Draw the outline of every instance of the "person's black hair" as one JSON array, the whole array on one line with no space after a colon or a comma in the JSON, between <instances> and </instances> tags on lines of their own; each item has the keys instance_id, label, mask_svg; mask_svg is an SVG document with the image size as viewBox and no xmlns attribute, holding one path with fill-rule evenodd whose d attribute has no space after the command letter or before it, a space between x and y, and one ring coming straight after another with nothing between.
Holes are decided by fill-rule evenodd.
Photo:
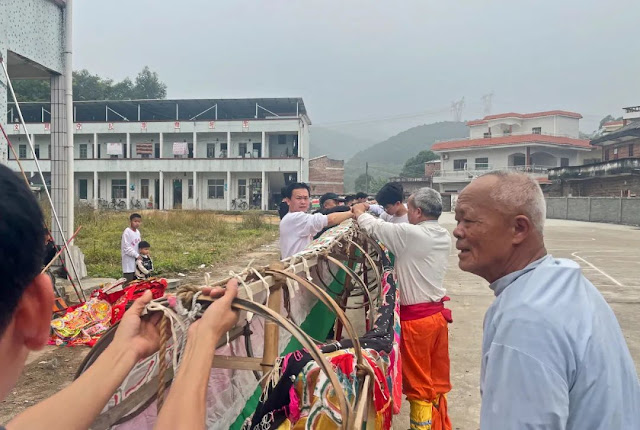
<instances>
[{"instance_id":1,"label":"person's black hair","mask_svg":"<svg viewBox=\"0 0 640 430\"><path fill-rule=\"evenodd\" d=\"M286 186L281 188L281 199L285 199L287 194L287 188Z\"/></svg>"},{"instance_id":2,"label":"person's black hair","mask_svg":"<svg viewBox=\"0 0 640 430\"><path fill-rule=\"evenodd\" d=\"M305 183L295 182L286 187L286 191L285 198L287 198L291 199L293 191L297 189L306 189L310 196L310 187Z\"/></svg>"},{"instance_id":3,"label":"person's black hair","mask_svg":"<svg viewBox=\"0 0 640 430\"><path fill-rule=\"evenodd\" d=\"M136 217L137 218L141 219L142 217L141 215L137 213L132 213L134 214L131 214L129 218L131 220L129 221L133 221Z\"/></svg>"},{"instance_id":4,"label":"person's black hair","mask_svg":"<svg viewBox=\"0 0 640 430\"><path fill-rule=\"evenodd\" d=\"M0 305L0 336L5 331L25 290L41 271L45 248L43 231L44 221L42 212L32 192L20 176L9 168L0 164Z\"/></svg>"},{"instance_id":5,"label":"person's black hair","mask_svg":"<svg viewBox=\"0 0 640 430\"><path fill-rule=\"evenodd\" d=\"M355 196L353 195L346 195L345 198L345 203L347 203L351 201L355 200Z\"/></svg>"},{"instance_id":6,"label":"person's black hair","mask_svg":"<svg viewBox=\"0 0 640 430\"><path fill-rule=\"evenodd\" d=\"M376 196L376 199L379 205L383 207L390 204L394 204L398 202L402 202L404 197L402 184L398 183L392 182L384 185L378 192Z\"/></svg>"},{"instance_id":7,"label":"person's black hair","mask_svg":"<svg viewBox=\"0 0 640 430\"><path fill-rule=\"evenodd\" d=\"M368 196L368 194L363 192L359 192L355 195L355 199L360 199L369 197Z\"/></svg>"},{"instance_id":8,"label":"person's black hair","mask_svg":"<svg viewBox=\"0 0 640 430\"><path fill-rule=\"evenodd\" d=\"M140 243L139 241L138 249L150 248L150 246L149 242L145 241L141 241Z\"/></svg>"}]
</instances>

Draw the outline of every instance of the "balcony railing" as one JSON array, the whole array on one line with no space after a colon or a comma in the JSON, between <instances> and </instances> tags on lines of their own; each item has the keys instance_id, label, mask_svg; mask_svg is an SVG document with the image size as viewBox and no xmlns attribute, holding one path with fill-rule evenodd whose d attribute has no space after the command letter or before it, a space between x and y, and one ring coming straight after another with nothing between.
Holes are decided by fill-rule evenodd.
<instances>
[{"instance_id":1,"label":"balcony railing","mask_svg":"<svg viewBox=\"0 0 640 430\"><path fill-rule=\"evenodd\" d=\"M468 140L472 140L484 138L488 139L493 138L498 138L512 136L537 135L536 136L540 135L556 137L564 137L568 138L579 139L579 136L570 134L562 133L552 133L543 131L537 132L529 131L516 132L512 132L498 133L492 134L487 132L483 133L483 137L470 137L456 138L440 140L436 140L436 143L455 141Z\"/></svg>"},{"instance_id":2,"label":"balcony railing","mask_svg":"<svg viewBox=\"0 0 640 430\"><path fill-rule=\"evenodd\" d=\"M441 181L454 180L466 181L489 172L492 171L508 171L529 173L534 176L546 176L551 166L529 165L531 166L493 166L489 165L487 168L477 169L446 170L442 170L434 172L434 180L440 179Z\"/></svg>"},{"instance_id":3,"label":"balcony railing","mask_svg":"<svg viewBox=\"0 0 640 430\"><path fill-rule=\"evenodd\" d=\"M619 175L640 175L640 158L627 158L607 161L586 165L555 168L549 170L549 179L555 179L576 180Z\"/></svg>"}]
</instances>

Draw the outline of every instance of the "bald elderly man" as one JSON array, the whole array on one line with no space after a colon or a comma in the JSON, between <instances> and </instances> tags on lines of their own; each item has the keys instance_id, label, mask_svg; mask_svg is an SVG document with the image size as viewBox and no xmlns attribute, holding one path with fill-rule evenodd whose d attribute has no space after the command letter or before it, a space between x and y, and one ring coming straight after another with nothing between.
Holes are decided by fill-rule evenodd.
<instances>
[{"instance_id":1,"label":"bald elderly man","mask_svg":"<svg viewBox=\"0 0 640 430\"><path fill-rule=\"evenodd\" d=\"M524 174L505 172L492 172L475 179L462 192L457 199L455 236L460 268L488 280L496 298L485 315L481 367L481 430L529 429L534 430L583 430L640 429L640 386L634 364L615 315L598 290L582 275L579 265L571 260L555 258L547 253L543 238L546 209L544 197L537 181Z\"/></svg>"}]
</instances>

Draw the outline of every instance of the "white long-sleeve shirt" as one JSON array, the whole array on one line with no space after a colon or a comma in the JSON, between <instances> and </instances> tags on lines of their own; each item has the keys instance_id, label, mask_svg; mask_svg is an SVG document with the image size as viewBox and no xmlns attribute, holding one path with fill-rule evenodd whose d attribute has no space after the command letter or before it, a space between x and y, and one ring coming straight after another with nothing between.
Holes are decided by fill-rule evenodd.
<instances>
[{"instance_id":1,"label":"white long-sleeve shirt","mask_svg":"<svg viewBox=\"0 0 640 430\"><path fill-rule=\"evenodd\" d=\"M451 247L451 238L449 232L436 221L426 221L416 225L406 223L396 224L377 219L371 215L366 213L358 216L358 224L369 234L384 244L395 256L395 267L399 283L400 301L401 305L410 305L428 302L436 302L442 299L446 294L446 290L443 285L444 278L448 265L448 259Z\"/></svg>"},{"instance_id":2,"label":"white long-sleeve shirt","mask_svg":"<svg viewBox=\"0 0 640 430\"><path fill-rule=\"evenodd\" d=\"M122 265L123 273L135 273L136 261L139 255L138 250L138 246L141 240L141 235L139 230L134 231L128 226L123 233L121 243Z\"/></svg>"},{"instance_id":3,"label":"white long-sleeve shirt","mask_svg":"<svg viewBox=\"0 0 640 430\"><path fill-rule=\"evenodd\" d=\"M288 212L282 219L279 226L280 234L281 259L285 259L301 251L312 242L314 236L328 225L328 216L320 213L314 214L310 214L303 212Z\"/></svg>"},{"instance_id":4,"label":"white long-sleeve shirt","mask_svg":"<svg viewBox=\"0 0 640 430\"><path fill-rule=\"evenodd\" d=\"M391 215L387 213L381 205L370 205L369 211L377 216L381 219L387 222L393 223L395 224L408 223L408 214L400 216ZM407 208L406 204L403 205Z\"/></svg>"}]
</instances>

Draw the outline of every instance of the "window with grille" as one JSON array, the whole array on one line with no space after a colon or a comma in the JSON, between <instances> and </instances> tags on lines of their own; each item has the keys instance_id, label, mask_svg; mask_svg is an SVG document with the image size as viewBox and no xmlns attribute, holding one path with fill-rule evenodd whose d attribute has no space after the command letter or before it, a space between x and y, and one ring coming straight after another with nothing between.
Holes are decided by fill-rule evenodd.
<instances>
[{"instance_id":1,"label":"window with grille","mask_svg":"<svg viewBox=\"0 0 640 430\"><path fill-rule=\"evenodd\" d=\"M149 197L149 179L141 179L141 198L144 199L148 199Z\"/></svg>"},{"instance_id":2,"label":"window with grille","mask_svg":"<svg viewBox=\"0 0 640 430\"><path fill-rule=\"evenodd\" d=\"M88 157L88 145L86 144L81 144L79 150L79 158L82 159L87 159Z\"/></svg>"},{"instance_id":3,"label":"window with grille","mask_svg":"<svg viewBox=\"0 0 640 430\"><path fill-rule=\"evenodd\" d=\"M629 157L633 157L634 155L634 146L633 144L629 144L628 149L628 155Z\"/></svg>"},{"instance_id":4,"label":"window with grille","mask_svg":"<svg viewBox=\"0 0 640 430\"><path fill-rule=\"evenodd\" d=\"M238 198L246 199L247 191L247 180L245 179L238 179Z\"/></svg>"},{"instance_id":5,"label":"window with grille","mask_svg":"<svg viewBox=\"0 0 640 430\"><path fill-rule=\"evenodd\" d=\"M475 161L475 169L478 170L487 170L489 166L487 157L482 157L484 158L476 158Z\"/></svg>"},{"instance_id":6,"label":"window with grille","mask_svg":"<svg viewBox=\"0 0 640 430\"><path fill-rule=\"evenodd\" d=\"M239 144L239 156L244 157L247 151L247 143L243 142L242 142L240 143Z\"/></svg>"},{"instance_id":7,"label":"window with grille","mask_svg":"<svg viewBox=\"0 0 640 430\"><path fill-rule=\"evenodd\" d=\"M467 165L467 160L465 159L456 159L458 160L454 160L454 170L465 170Z\"/></svg>"},{"instance_id":8,"label":"window with grille","mask_svg":"<svg viewBox=\"0 0 640 430\"><path fill-rule=\"evenodd\" d=\"M208 144L207 145L207 158L215 158L215 143L210 143Z\"/></svg>"},{"instance_id":9,"label":"window with grille","mask_svg":"<svg viewBox=\"0 0 640 430\"><path fill-rule=\"evenodd\" d=\"M537 135L541 134L541 127L535 127L533 128L532 129L532 134L539 134Z\"/></svg>"},{"instance_id":10,"label":"window with grille","mask_svg":"<svg viewBox=\"0 0 640 430\"><path fill-rule=\"evenodd\" d=\"M27 156L27 152L26 145L19 145L19 158L22 159L26 158Z\"/></svg>"},{"instance_id":11,"label":"window with grille","mask_svg":"<svg viewBox=\"0 0 640 430\"><path fill-rule=\"evenodd\" d=\"M34 148L35 153L36 157L36 158L40 159L40 145L35 145Z\"/></svg>"},{"instance_id":12,"label":"window with grille","mask_svg":"<svg viewBox=\"0 0 640 430\"><path fill-rule=\"evenodd\" d=\"M224 179L208 179L208 199L224 199Z\"/></svg>"},{"instance_id":13,"label":"window with grille","mask_svg":"<svg viewBox=\"0 0 640 430\"><path fill-rule=\"evenodd\" d=\"M117 199L127 198L126 197L126 179L113 179L112 182L112 190L111 197Z\"/></svg>"}]
</instances>

